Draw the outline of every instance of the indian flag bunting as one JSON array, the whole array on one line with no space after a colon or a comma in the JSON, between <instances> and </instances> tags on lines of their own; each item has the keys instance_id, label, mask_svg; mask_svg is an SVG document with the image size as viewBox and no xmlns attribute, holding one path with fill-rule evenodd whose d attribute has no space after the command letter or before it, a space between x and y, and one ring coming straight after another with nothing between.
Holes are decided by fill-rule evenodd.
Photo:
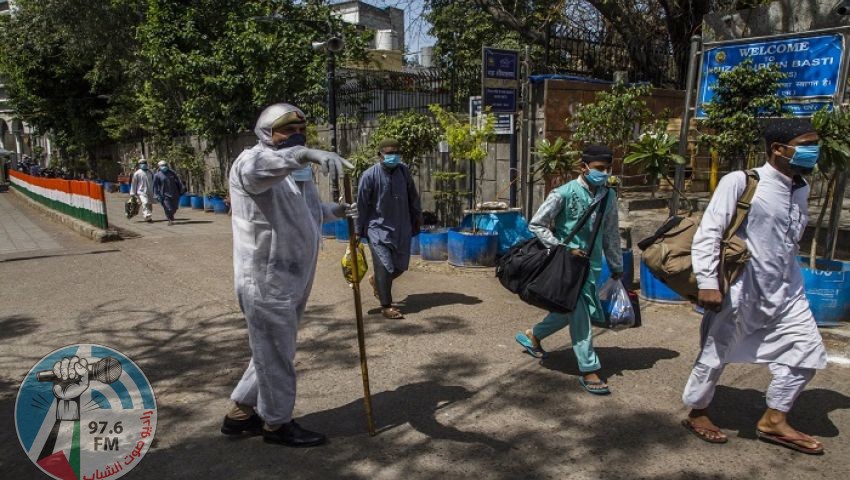
<instances>
[{"instance_id":1,"label":"indian flag bunting","mask_svg":"<svg viewBox=\"0 0 850 480\"><path fill-rule=\"evenodd\" d=\"M33 200L53 210L70 216L102 229L106 229L108 224L103 186L95 182L57 179L53 178L34 177L11 169L10 178L13 187Z\"/></svg>"}]
</instances>

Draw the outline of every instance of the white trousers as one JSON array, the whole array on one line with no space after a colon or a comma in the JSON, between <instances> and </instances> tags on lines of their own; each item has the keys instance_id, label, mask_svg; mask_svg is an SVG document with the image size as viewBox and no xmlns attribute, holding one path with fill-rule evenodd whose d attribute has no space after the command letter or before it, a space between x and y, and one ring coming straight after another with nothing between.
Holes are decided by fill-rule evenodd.
<instances>
[{"instance_id":1,"label":"white trousers","mask_svg":"<svg viewBox=\"0 0 850 480\"><path fill-rule=\"evenodd\" d=\"M142 193L138 193L139 200L141 204L142 208L142 213L143 219L147 220L152 217L152 205L151 198L146 194Z\"/></svg>"},{"instance_id":2,"label":"white trousers","mask_svg":"<svg viewBox=\"0 0 850 480\"><path fill-rule=\"evenodd\" d=\"M814 369L791 367L783 364L769 363L768 365L773 377L766 394L766 402L768 407L786 413L790 410L798 397L815 373ZM725 364L718 368L713 368L700 363L696 363L687 382L682 398L685 405L692 409L706 409L712 401L719 378L725 368Z\"/></svg>"}]
</instances>

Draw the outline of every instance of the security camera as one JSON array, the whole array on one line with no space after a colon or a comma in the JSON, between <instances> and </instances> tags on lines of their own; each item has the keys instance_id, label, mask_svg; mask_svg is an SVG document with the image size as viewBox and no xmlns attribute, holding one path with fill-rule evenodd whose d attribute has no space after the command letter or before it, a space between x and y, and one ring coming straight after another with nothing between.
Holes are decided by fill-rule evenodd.
<instances>
[{"instance_id":1,"label":"security camera","mask_svg":"<svg viewBox=\"0 0 850 480\"><path fill-rule=\"evenodd\" d=\"M336 53L343 50L345 44L342 38L337 37L333 37L324 42L312 42L312 48L315 50L326 50L330 52Z\"/></svg>"},{"instance_id":2,"label":"security camera","mask_svg":"<svg viewBox=\"0 0 850 480\"><path fill-rule=\"evenodd\" d=\"M838 3L833 11L839 15L845 16L850 15L850 0L843 0Z\"/></svg>"}]
</instances>

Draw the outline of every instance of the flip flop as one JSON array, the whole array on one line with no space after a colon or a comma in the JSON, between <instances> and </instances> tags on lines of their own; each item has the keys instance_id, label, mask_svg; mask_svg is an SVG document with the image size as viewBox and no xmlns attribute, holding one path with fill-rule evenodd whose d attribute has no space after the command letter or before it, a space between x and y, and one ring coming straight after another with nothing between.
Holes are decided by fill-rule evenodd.
<instances>
[{"instance_id":1,"label":"flip flop","mask_svg":"<svg viewBox=\"0 0 850 480\"><path fill-rule=\"evenodd\" d=\"M595 395L607 395L612 393L604 381L594 382L587 382L584 378L580 376L579 378L579 382L584 389L588 392ZM606 385L604 388L593 389L589 387L596 385Z\"/></svg>"},{"instance_id":2,"label":"flip flop","mask_svg":"<svg viewBox=\"0 0 850 480\"><path fill-rule=\"evenodd\" d=\"M386 308L382 309L382 313L385 318L390 319L403 319L404 317L400 310L393 307L389 307L391 308Z\"/></svg>"},{"instance_id":3,"label":"flip flop","mask_svg":"<svg viewBox=\"0 0 850 480\"><path fill-rule=\"evenodd\" d=\"M757 429L756 433L759 440L778 445L803 453L811 455L820 455L824 454L824 449L822 444L816 440L803 437L791 437L778 435L762 431ZM820 446L817 448L808 448L796 442L808 441L813 440Z\"/></svg>"},{"instance_id":4,"label":"flip flop","mask_svg":"<svg viewBox=\"0 0 850 480\"><path fill-rule=\"evenodd\" d=\"M515 340L524 348L526 352L533 357L538 358L544 359L548 357L548 353L540 347L535 347L529 337L525 333L519 332L515 335Z\"/></svg>"},{"instance_id":5,"label":"flip flop","mask_svg":"<svg viewBox=\"0 0 850 480\"><path fill-rule=\"evenodd\" d=\"M728 437L724 436L718 439L714 439L707 436L703 432L723 433L721 430L716 428L702 427L695 426L689 419L684 419L681 423L687 430L705 442L716 444L723 444L728 442Z\"/></svg>"}]
</instances>

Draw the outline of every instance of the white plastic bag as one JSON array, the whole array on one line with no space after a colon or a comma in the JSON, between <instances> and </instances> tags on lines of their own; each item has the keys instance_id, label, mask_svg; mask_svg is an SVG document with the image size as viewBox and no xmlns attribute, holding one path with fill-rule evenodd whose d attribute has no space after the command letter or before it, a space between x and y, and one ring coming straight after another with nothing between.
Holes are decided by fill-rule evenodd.
<instances>
[{"instance_id":1,"label":"white plastic bag","mask_svg":"<svg viewBox=\"0 0 850 480\"><path fill-rule=\"evenodd\" d=\"M635 314L626 289L620 280L611 278L603 285L599 291L599 296L607 322L607 328L615 330L630 328L635 325Z\"/></svg>"}]
</instances>

